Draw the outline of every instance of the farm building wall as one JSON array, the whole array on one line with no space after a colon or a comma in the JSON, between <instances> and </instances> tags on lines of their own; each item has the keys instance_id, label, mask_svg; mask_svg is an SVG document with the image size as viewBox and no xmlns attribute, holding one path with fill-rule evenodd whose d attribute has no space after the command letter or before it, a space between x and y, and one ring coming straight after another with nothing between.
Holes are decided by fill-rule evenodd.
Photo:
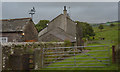
<instances>
[{"instance_id":1,"label":"farm building wall","mask_svg":"<svg viewBox=\"0 0 120 72\"><path fill-rule=\"evenodd\" d=\"M76 34L76 25L73 21L68 18L67 19L67 28L66 32L72 36L74 36L75 38Z\"/></svg>"},{"instance_id":2,"label":"farm building wall","mask_svg":"<svg viewBox=\"0 0 120 72\"><path fill-rule=\"evenodd\" d=\"M0 34L2 34L2 37L7 37L9 43L10 42L22 42L23 40L22 36L21 35L21 31L20 33L18 32L11 32L13 33L9 32L5 32L7 33L1 33Z\"/></svg>"},{"instance_id":3,"label":"farm building wall","mask_svg":"<svg viewBox=\"0 0 120 72\"><path fill-rule=\"evenodd\" d=\"M65 17L63 14L61 14L58 16L49 23L48 27L48 31L49 31L57 27L59 27L64 30L66 30L66 26L65 22L66 24Z\"/></svg>"},{"instance_id":4,"label":"farm building wall","mask_svg":"<svg viewBox=\"0 0 120 72\"><path fill-rule=\"evenodd\" d=\"M30 22L24 27L24 31L23 32L25 33L24 40L27 41L33 40L34 41L38 41L38 33L36 28L35 27L34 23L32 21L28 21Z\"/></svg>"}]
</instances>

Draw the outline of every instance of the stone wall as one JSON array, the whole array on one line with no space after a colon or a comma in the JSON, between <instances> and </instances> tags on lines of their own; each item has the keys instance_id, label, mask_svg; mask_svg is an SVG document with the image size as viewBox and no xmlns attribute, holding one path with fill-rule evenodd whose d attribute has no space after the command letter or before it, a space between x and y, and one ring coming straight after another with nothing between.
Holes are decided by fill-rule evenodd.
<instances>
[{"instance_id":1,"label":"stone wall","mask_svg":"<svg viewBox=\"0 0 120 72\"><path fill-rule=\"evenodd\" d=\"M38 33L36 28L35 27L34 23L32 21L28 21L30 22L25 26L24 31L25 34L24 39L26 41L33 40L38 41Z\"/></svg>"},{"instance_id":2,"label":"stone wall","mask_svg":"<svg viewBox=\"0 0 120 72\"><path fill-rule=\"evenodd\" d=\"M0 33L0 36L5 37L9 38L8 39L8 42L23 42L31 40L38 41L38 33L36 28L35 27L34 23L31 21L29 21L29 23L25 25L23 31L10 32L6 32ZM25 33L24 37L23 35L22 37L22 33Z\"/></svg>"},{"instance_id":3,"label":"stone wall","mask_svg":"<svg viewBox=\"0 0 120 72\"><path fill-rule=\"evenodd\" d=\"M64 31L64 26L65 28L64 23L64 22L62 18L63 18L65 17L61 14L55 18L49 23L48 27L48 31L49 31L57 27L59 27L63 29Z\"/></svg>"},{"instance_id":4,"label":"stone wall","mask_svg":"<svg viewBox=\"0 0 120 72\"><path fill-rule=\"evenodd\" d=\"M67 31L66 32L72 36L74 36L75 38L76 34L76 25L71 19L67 18Z\"/></svg>"},{"instance_id":5,"label":"stone wall","mask_svg":"<svg viewBox=\"0 0 120 72\"><path fill-rule=\"evenodd\" d=\"M2 33L2 37L8 37L8 42L22 42L22 36L20 32L15 32L11 33Z\"/></svg>"},{"instance_id":6,"label":"stone wall","mask_svg":"<svg viewBox=\"0 0 120 72\"><path fill-rule=\"evenodd\" d=\"M35 57L40 55L42 53L37 53L36 55L36 49L48 48L57 47L64 46L66 45L62 42L51 42L53 43L49 42L17 42L19 43L16 42L12 43L14 42L10 42L8 43L4 43L0 44L2 45L2 66L3 70L14 70L10 68L13 66L10 66L10 62L12 64L10 61L9 63L11 55L17 56L21 56L20 57L25 54L35 54ZM39 62L41 60L37 61L35 60L39 60L37 59L34 60L37 62L38 62L37 65ZM17 68L15 69L19 69L21 68ZM14 60L18 61L16 59ZM21 66L16 66L19 67ZM18 57L17 59L19 59ZM11 59L13 60L15 59ZM11 61L13 62L15 61ZM19 62L15 62L17 63Z\"/></svg>"}]
</instances>

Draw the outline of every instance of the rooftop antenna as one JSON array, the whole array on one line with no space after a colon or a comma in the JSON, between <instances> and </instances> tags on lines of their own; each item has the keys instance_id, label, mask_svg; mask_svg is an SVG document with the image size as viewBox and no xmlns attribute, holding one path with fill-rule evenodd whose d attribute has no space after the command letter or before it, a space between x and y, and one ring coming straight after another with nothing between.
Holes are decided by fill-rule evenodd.
<instances>
[{"instance_id":1,"label":"rooftop antenna","mask_svg":"<svg viewBox=\"0 0 120 72\"><path fill-rule=\"evenodd\" d=\"M34 7L30 10L29 15L30 13L32 20L33 18L33 16L35 13L36 12Z\"/></svg>"}]
</instances>

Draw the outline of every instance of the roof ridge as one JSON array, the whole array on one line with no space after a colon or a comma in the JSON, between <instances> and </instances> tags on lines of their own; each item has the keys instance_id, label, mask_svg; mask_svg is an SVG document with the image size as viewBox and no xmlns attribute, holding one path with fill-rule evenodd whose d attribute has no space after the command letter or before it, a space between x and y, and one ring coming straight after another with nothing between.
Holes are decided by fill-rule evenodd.
<instances>
[{"instance_id":1,"label":"roof ridge","mask_svg":"<svg viewBox=\"0 0 120 72\"><path fill-rule=\"evenodd\" d=\"M46 32L40 36L38 37L40 37L48 33L49 32L51 31L48 31ZM41 32L41 31L40 30L40 32Z\"/></svg>"},{"instance_id":2,"label":"roof ridge","mask_svg":"<svg viewBox=\"0 0 120 72\"><path fill-rule=\"evenodd\" d=\"M64 14L61 14L57 16L48 23L49 24L50 23L60 16Z\"/></svg>"},{"instance_id":3,"label":"roof ridge","mask_svg":"<svg viewBox=\"0 0 120 72\"><path fill-rule=\"evenodd\" d=\"M71 35L69 36L75 37L66 32L62 29L60 27L56 27L58 28L65 32L66 35Z\"/></svg>"},{"instance_id":4,"label":"roof ridge","mask_svg":"<svg viewBox=\"0 0 120 72\"><path fill-rule=\"evenodd\" d=\"M59 27L56 27L56 29L58 29L62 30L62 33L63 31L66 35L72 36L70 37L75 37L69 34ZM54 29L53 28L53 30L54 30ZM69 36L67 36L67 37L68 37Z\"/></svg>"},{"instance_id":5,"label":"roof ridge","mask_svg":"<svg viewBox=\"0 0 120 72\"><path fill-rule=\"evenodd\" d=\"M33 19L29 17L30 18L21 18L9 19L1 19L0 21L7 21L14 20L18 20L29 19Z\"/></svg>"},{"instance_id":6,"label":"roof ridge","mask_svg":"<svg viewBox=\"0 0 120 72\"><path fill-rule=\"evenodd\" d=\"M31 18L18 18L16 19L5 19L1 21L3 21L2 24L2 32L13 31L22 31L26 25L28 25L29 22L32 21Z\"/></svg>"},{"instance_id":7,"label":"roof ridge","mask_svg":"<svg viewBox=\"0 0 120 72\"><path fill-rule=\"evenodd\" d=\"M66 18L68 19L75 23L75 20L74 22L71 18L67 17Z\"/></svg>"},{"instance_id":8,"label":"roof ridge","mask_svg":"<svg viewBox=\"0 0 120 72\"><path fill-rule=\"evenodd\" d=\"M61 34L68 38L74 40L74 36L73 36L69 34L59 27L56 27L56 29L58 29L62 30L62 32L58 30L60 33L63 33ZM65 39L60 38L56 35L53 33L49 33L59 38L60 39L64 40Z\"/></svg>"}]
</instances>

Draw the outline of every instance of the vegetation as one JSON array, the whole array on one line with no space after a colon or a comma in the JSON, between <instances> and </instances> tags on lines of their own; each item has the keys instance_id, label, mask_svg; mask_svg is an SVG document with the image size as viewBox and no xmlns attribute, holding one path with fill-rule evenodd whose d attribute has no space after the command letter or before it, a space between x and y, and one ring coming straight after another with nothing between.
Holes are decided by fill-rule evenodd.
<instances>
[{"instance_id":1,"label":"vegetation","mask_svg":"<svg viewBox=\"0 0 120 72\"><path fill-rule=\"evenodd\" d=\"M91 25L85 22L74 21L76 22L76 23L81 25L82 27L82 29L83 37L88 38L90 37L88 36L95 36L94 30L93 29Z\"/></svg>"},{"instance_id":2,"label":"vegetation","mask_svg":"<svg viewBox=\"0 0 120 72\"><path fill-rule=\"evenodd\" d=\"M101 23L98 28L102 31L102 29L104 29L103 25Z\"/></svg>"},{"instance_id":3,"label":"vegetation","mask_svg":"<svg viewBox=\"0 0 120 72\"><path fill-rule=\"evenodd\" d=\"M67 47L72 46L72 44L69 40L65 40L64 43L65 46Z\"/></svg>"},{"instance_id":4,"label":"vegetation","mask_svg":"<svg viewBox=\"0 0 120 72\"><path fill-rule=\"evenodd\" d=\"M92 48L94 47L84 48L90 50L90 51L86 53L90 54L94 54L93 56L96 57L104 57L105 55L104 56L100 55L97 55L99 53L103 54L108 52L91 52L93 50L104 50L110 48L110 55L107 57L110 57L110 62L109 63L111 64L106 67L102 68L52 68L52 70L62 70L60 69L65 70L69 70L67 69L72 70L118 70L118 66L117 65L112 63L112 47L111 49L112 45L117 45L118 43L118 25L119 24L115 23L115 26L111 27L106 25L102 25L105 27L101 30L103 31L99 31L98 27L93 27L95 34L94 38L95 36L95 41L99 41L98 40L102 42L100 43L96 43L88 44L88 46L94 45L92 46L99 45L108 45L110 46L106 48L102 47L100 47ZM72 62L63 62L66 61L74 61L73 57L74 58L74 56L72 57L68 57L70 58L60 61L62 62L57 62L50 65L47 67L58 67L62 66L60 67L65 67L69 65L60 65L60 66L54 64L72 64ZM83 67L85 64L92 63L94 62L82 62L83 61L88 60L93 60L95 59L88 58L86 59L77 59L78 61L82 61L80 62L77 62L77 64L82 63L84 64ZM82 55L76 55L75 57L88 57L90 56ZM99 39L102 38L103 36L105 39L106 40L102 41ZM51 70L49 68L45 68L42 70ZM101 59L104 60L108 60L105 58ZM89 65L92 66L98 66L96 65ZM107 66L103 64L103 65L100 66ZM96 63L101 63L99 62L95 62ZM76 66L80 66L82 65L78 65ZM106 43L103 42L106 41ZM96 54L94 53L98 53Z\"/></svg>"},{"instance_id":5,"label":"vegetation","mask_svg":"<svg viewBox=\"0 0 120 72\"><path fill-rule=\"evenodd\" d=\"M114 27L116 25L114 24L110 24L111 27Z\"/></svg>"},{"instance_id":6,"label":"vegetation","mask_svg":"<svg viewBox=\"0 0 120 72\"><path fill-rule=\"evenodd\" d=\"M104 42L105 41L107 41L108 44L108 42L114 44L117 42L118 42L118 24L114 24L116 25L112 27L106 25L102 25L104 26L104 30L103 28L102 31L98 31L100 30L96 27L93 27L94 30L96 35L95 36L95 40L100 40L100 38L105 38Z\"/></svg>"},{"instance_id":7,"label":"vegetation","mask_svg":"<svg viewBox=\"0 0 120 72\"><path fill-rule=\"evenodd\" d=\"M49 20L41 20L38 22L39 23L35 25L38 31L39 32L46 27L47 27L47 22L48 24Z\"/></svg>"}]
</instances>

